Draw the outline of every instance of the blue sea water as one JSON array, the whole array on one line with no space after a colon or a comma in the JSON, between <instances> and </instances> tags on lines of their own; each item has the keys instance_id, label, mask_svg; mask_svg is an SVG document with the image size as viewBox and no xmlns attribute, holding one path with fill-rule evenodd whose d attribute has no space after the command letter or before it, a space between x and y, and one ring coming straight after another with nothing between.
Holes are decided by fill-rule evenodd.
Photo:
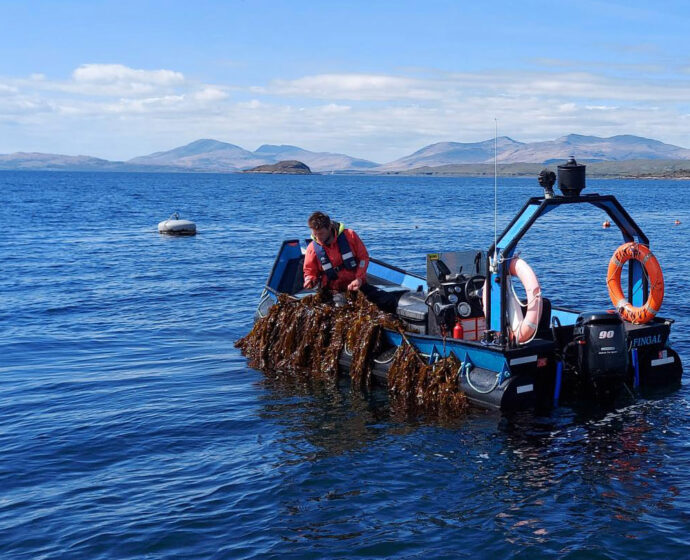
<instances>
[{"instance_id":1,"label":"blue sea water","mask_svg":"<svg viewBox=\"0 0 690 560\"><path fill-rule=\"evenodd\" d=\"M507 416L477 410L453 425L396 423L387 414L385 391L366 396L349 391L271 382L249 367L232 344L250 329L255 305L282 238L307 236L306 216L321 208L358 231L373 255L422 274L427 251L489 247L494 235L493 179L376 177L0 172L0 481L0 558L566 558L570 559L688 557L690 548L690 433L688 385L608 413L560 408L547 418L526 414ZM545 293L554 303L589 309L609 306L604 278L609 257L622 240L617 232L600 228L605 216L595 210L551 212L524 240L521 253L539 275ZM690 222L689 181L589 181L588 192L615 193L647 234L665 272L666 292L662 315L675 318L673 344L690 365L690 331L686 255ZM500 179L497 221L500 230L529 196L541 194L535 180ZM173 238L158 235L155 225L175 210L198 223L197 237Z\"/></svg>"}]
</instances>

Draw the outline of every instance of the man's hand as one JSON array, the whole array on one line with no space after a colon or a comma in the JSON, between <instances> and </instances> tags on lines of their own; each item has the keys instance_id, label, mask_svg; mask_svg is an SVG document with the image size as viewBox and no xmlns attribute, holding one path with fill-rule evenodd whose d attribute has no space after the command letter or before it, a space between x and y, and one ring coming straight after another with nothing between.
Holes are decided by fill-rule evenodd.
<instances>
[{"instance_id":1,"label":"man's hand","mask_svg":"<svg viewBox=\"0 0 690 560\"><path fill-rule=\"evenodd\" d=\"M303 287L306 289L310 289L314 287L317 283L317 279L316 279L312 277L305 277Z\"/></svg>"},{"instance_id":2,"label":"man's hand","mask_svg":"<svg viewBox=\"0 0 690 560\"><path fill-rule=\"evenodd\" d=\"M361 279L358 278L354 280L348 285L348 290L351 291L355 291L359 289L362 286L363 282Z\"/></svg>"}]
</instances>

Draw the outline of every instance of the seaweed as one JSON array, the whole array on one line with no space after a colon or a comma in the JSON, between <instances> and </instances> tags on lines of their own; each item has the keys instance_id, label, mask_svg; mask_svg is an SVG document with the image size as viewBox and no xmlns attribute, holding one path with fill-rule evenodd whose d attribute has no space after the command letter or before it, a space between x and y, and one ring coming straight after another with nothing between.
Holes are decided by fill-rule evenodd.
<instances>
[{"instance_id":1,"label":"seaweed","mask_svg":"<svg viewBox=\"0 0 690 560\"><path fill-rule=\"evenodd\" d=\"M395 417L405 420L421 417L448 420L462 416L468 410L468 400L459 387L457 376L461 363L454 354L430 364L424 362L413 345L407 343L401 345L397 350L388 373L388 388L392 412Z\"/></svg>"},{"instance_id":2,"label":"seaweed","mask_svg":"<svg viewBox=\"0 0 690 560\"><path fill-rule=\"evenodd\" d=\"M274 377L306 378L333 384L337 379L339 358L345 347L351 355L350 375L352 387L362 390L369 390L373 382L373 358L384 350L384 329L395 330L402 334L404 342L396 351L388 375L388 384L391 411L394 417L408 420L419 417L446 419L459 417L467 410L467 399L460 390L456 377L460 362L452 355L429 366L405 337L403 325L397 318L382 311L358 292L336 295L337 305L332 294L324 290L300 300L282 293L265 317L258 319L250 332L234 344L248 357L250 365Z\"/></svg>"}]
</instances>

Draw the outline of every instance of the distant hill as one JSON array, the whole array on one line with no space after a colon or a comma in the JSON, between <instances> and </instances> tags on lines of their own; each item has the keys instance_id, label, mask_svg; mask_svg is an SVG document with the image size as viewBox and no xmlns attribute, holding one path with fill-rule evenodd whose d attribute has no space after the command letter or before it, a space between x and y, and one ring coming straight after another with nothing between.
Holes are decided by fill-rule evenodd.
<instances>
[{"instance_id":1,"label":"distant hill","mask_svg":"<svg viewBox=\"0 0 690 560\"><path fill-rule=\"evenodd\" d=\"M407 156L382 165L368 160L330 152L314 152L292 145L263 145L253 152L236 145L211 139L200 139L183 146L134 158L125 162L110 161L92 157L20 152L11 154L0 155L0 169L24 170L117 171L211 172L222 173L238 172L262 165L269 165L286 160L302 161L315 172L359 173L468 174L471 168L464 167L452 170L446 166L494 165L494 139L471 143L442 142L429 145ZM664 173L664 167L645 172L645 161L690 161L690 150L651 139L630 135L621 135L608 138L572 134L549 141L525 143L506 137L497 138L497 163L513 166L504 168L506 173L520 174L525 169L564 161L573 154L580 163L633 162L628 166L613 166L627 176L640 176L645 173ZM684 169L667 171L675 177L682 175ZM471 173L485 174L480 167Z\"/></svg>"},{"instance_id":2,"label":"distant hill","mask_svg":"<svg viewBox=\"0 0 690 560\"><path fill-rule=\"evenodd\" d=\"M157 152L146 156L142 156L131 159L128 163L143 165L163 165L181 168L188 170L215 172L233 172L263 164L276 162L268 158L262 157L235 145L210 139L201 139L184 146L162 152Z\"/></svg>"},{"instance_id":3,"label":"distant hill","mask_svg":"<svg viewBox=\"0 0 690 560\"><path fill-rule=\"evenodd\" d=\"M174 149L132 159L128 163L143 165L165 165L185 168L191 170L217 172L229 172L249 169L259 165L267 165L286 160L296 160L304 162L314 171L342 171L365 170L377 167L376 163L340 154L325 152L312 152L295 146L285 145L263 145L253 153L235 145L209 139L202 139Z\"/></svg>"},{"instance_id":4,"label":"distant hill","mask_svg":"<svg viewBox=\"0 0 690 560\"><path fill-rule=\"evenodd\" d=\"M578 160L578 163L585 163L587 167L587 177L592 178L667 178L690 179L690 160L673 160L641 159L641 160L590 162L586 160ZM425 166L409 170L389 171L385 174L403 175L494 177L494 163L489 164L468 164L446 165L433 167ZM555 171L558 164L565 163L565 159L556 162L547 164L533 163L503 163L497 165L498 175L502 177L532 177L536 178L540 171L545 167Z\"/></svg>"},{"instance_id":5,"label":"distant hill","mask_svg":"<svg viewBox=\"0 0 690 560\"><path fill-rule=\"evenodd\" d=\"M367 160L355 158L342 154L326 152L312 152L295 146L287 145L263 145L254 152L257 155L274 158L275 160L288 159L301 161L307 164L312 170L317 172L332 171L365 171L378 167L379 164Z\"/></svg>"},{"instance_id":6,"label":"distant hill","mask_svg":"<svg viewBox=\"0 0 690 560\"><path fill-rule=\"evenodd\" d=\"M540 142L525 144L515 151L505 151L499 156L498 161L507 163L518 162L541 162L546 163L563 160L574 154L578 160L601 161L618 161L638 159L690 159L690 150L667 144L651 139L629 135L621 135L608 138L570 134L549 142Z\"/></svg>"},{"instance_id":7,"label":"distant hill","mask_svg":"<svg viewBox=\"0 0 690 560\"><path fill-rule=\"evenodd\" d=\"M12 154L0 154L0 169L9 170L35 170L58 171L97 171L148 172L166 172L175 171L175 168L164 166L145 166L101 159L88 156L70 156L53 154L17 152Z\"/></svg>"},{"instance_id":8,"label":"distant hill","mask_svg":"<svg viewBox=\"0 0 690 560\"><path fill-rule=\"evenodd\" d=\"M452 164L465 164L493 162L495 141L493 139L474 143L445 142L437 143L425 147L410 155L380 166L377 170L381 171L413 169L423 166L433 167ZM499 153L514 151L525 145L507 137L499 137L496 143Z\"/></svg>"},{"instance_id":9,"label":"distant hill","mask_svg":"<svg viewBox=\"0 0 690 560\"><path fill-rule=\"evenodd\" d=\"M52 154L18 152L13 154L0 155L0 165L6 169L42 169L99 168L116 165L118 163L87 156L63 156Z\"/></svg>"},{"instance_id":10,"label":"distant hill","mask_svg":"<svg viewBox=\"0 0 690 560\"><path fill-rule=\"evenodd\" d=\"M649 159L682 160L690 159L690 150L646 138L629 135L623 135L606 138L572 134L550 141L527 143L518 142L506 137L498 138L497 149L497 163L538 163L542 164L567 160L573 154L577 160L600 161L619 161L635 159ZM421 167L436 167L446 165L493 163L494 155L494 139L476 143L462 143L448 142L429 145L412 154L381 166L378 171L409 170Z\"/></svg>"}]
</instances>

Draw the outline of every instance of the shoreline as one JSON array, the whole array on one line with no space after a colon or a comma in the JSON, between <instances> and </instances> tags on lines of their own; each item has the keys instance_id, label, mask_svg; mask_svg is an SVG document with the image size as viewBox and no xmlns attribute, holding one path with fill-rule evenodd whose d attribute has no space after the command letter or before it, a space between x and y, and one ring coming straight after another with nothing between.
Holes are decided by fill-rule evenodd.
<instances>
[{"instance_id":1,"label":"shoreline","mask_svg":"<svg viewBox=\"0 0 690 560\"><path fill-rule=\"evenodd\" d=\"M495 174L482 172L430 171L393 171L387 172L331 171L304 173L287 172L227 171L220 171L181 169L161 169L139 170L101 169L41 168L0 168L0 173L39 173L43 172L54 173L94 173L113 174L117 173L146 175L150 174L231 175L245 175L330 176L344 177L348 176L383 177L405 177L476 178L493 178ZM690 181L690 170L685 174L677 174L672 172L668 174L602 174L594 172L588 172L588 178L593 179L628 180L667 180ZM499 178L535 178L539 172L530 172L498 173Z\"/></svg>"}]
</instances>

